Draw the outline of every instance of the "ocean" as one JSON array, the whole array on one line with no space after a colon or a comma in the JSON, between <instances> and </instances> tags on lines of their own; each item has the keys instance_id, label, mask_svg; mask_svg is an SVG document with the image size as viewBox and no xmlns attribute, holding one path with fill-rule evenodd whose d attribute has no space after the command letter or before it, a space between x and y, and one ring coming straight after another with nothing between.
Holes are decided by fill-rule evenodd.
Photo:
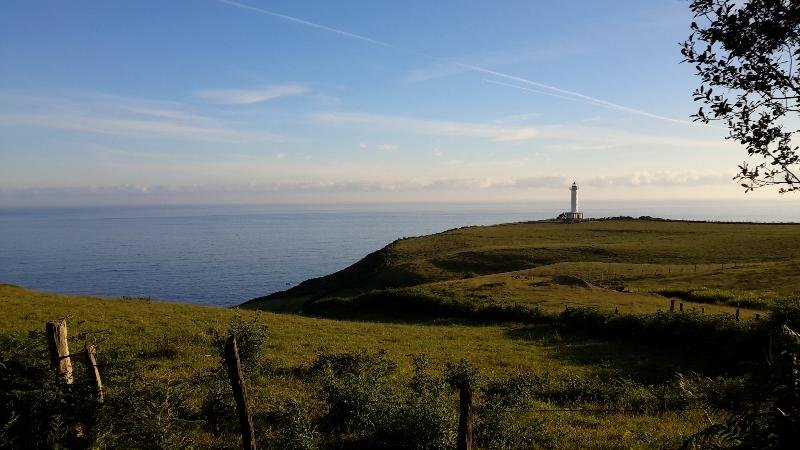
<instances>
[{"instance_id":1,"label":"ocean","mask_svg":"<svg viewBox=\"0 0 800 450\"><path fill-rule=\"evenodd\" d=\"M222 306L233 306L252 298L288 288L308 278L322 276L341 269L398 238L423 235L463 226L492 224L553 218L563 209L563 203L516 203L512 204L433 204L250 206L206 206L0 209L0 282L20 285L27 288L61 293L139 297ZM800 202L791 201L702 202L597 202L583 205L587 218L627 215L699 220L776 222L800 222Z\"/></svg>"}]
</instances>

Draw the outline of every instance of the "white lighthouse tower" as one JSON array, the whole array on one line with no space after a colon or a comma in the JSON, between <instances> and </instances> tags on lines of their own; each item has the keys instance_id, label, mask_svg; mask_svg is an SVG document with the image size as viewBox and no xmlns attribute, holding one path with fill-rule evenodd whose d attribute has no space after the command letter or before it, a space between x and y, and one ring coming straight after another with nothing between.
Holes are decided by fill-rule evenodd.
<instances>
[{"instance_id":1,"label":"white lighthouse tower","mask_svg":"<svg viewBox=\"0 0 800 450\"><path fill-rule=\"evenodd\" d=\"M574 181L570 187L571 197L571 208L569 212L564 213L564 223L576 223L582 221L583 217L583 213L578 211L578 189L577 185Z\"/></svg>"}]
</instances>

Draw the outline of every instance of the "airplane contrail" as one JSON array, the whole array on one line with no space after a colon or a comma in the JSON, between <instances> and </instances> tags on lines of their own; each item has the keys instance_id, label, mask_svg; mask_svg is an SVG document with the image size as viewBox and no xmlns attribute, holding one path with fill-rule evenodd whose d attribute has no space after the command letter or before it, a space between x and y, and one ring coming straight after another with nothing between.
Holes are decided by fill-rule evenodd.
<instances>
[{"instance_id":1,"label":"airplane contrail","mask_svg":"<svg viewBox=\"0 0 800 450\"><path fill-rule=\"evenodd\" d=\"M544 90L534 89L500 81L485 79L484 82L497 85L523 90L529 92L553 97L578 102L598 106L606 106L597 102L576 97L559 94L555 92L551 92Z\"/></svg>"},{"instance_id":2,"label":"airplane contrail","mask_svg":"<svg viewBox=\"0 0 800 450\"><path fill-rule=\"evenodd\" d=\"M233 0L216 0L221 3L306 26L378 46L440 62L447 62L469 70L506 79L552 91L563 95L552 95L557 97L582 100L586 103L594 105L673 123L696 125L692 122L651 113L647 111L629 107L574 91L568 90L509 74L474 65L448 60L418 51L408 49L393 44L313 22L246 4ZM493 83L531 92L542 93L544 92L506 83L493 82Z\"/></svg>"},{"instance_id":3,"label":"airplane contrail","mask_svg":"<svg viewBox=\"0 0 800 450\"><path fill-rule=\"evenodd\" d=\"M577 101L587 104L604 107L615 110L623 111L648 117L670 122L693 126L701 125L694 122L659 115L645 111L639 110L577 93L573 93L574 96L561 95L551 92L528 88L523 86L491 80L485 80L485 82L498 85L538 94L547 95L568 100ZM546 86L529 80L526 84L543 87ZM549 88L556 92L572 92L553 87ZM517 76L517 81L525 82L523 78L519 80Z\"/></svg>"}]
</instances>

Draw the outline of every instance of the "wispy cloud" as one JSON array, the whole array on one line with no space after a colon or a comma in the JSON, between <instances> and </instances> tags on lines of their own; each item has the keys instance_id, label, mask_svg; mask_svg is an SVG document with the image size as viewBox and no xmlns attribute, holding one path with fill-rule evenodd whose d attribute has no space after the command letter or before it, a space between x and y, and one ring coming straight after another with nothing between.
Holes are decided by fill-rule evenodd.
<instances>
[{"instance_id":1,"label":"wispy cloud","mask_svg":"<svg viewBox=\"0 0 800 450\"><path fill-rule=\"evenodd\" d=\"M141 138L163 138L190 141L203 141L225 143L260 143L286 141L286 137L262 131L246 130L217 119L192 112L187 106L172 102L161 102L102 95L80 95L68 98L18 95L2 95L0 99L0 106L13 112L0 113L0 127L29 127L95 134L102 134Z\"/></svg>"},{"instance_id":2,"label":"wispy cloud","mask_svg":"<svg viewBox=\"0 0 800 450\"><path fill-rule=\"evenodd\" d=\"M246 89L212 89L195 91L193 95L197 98L212 104L235 105L242 105L259 103L285 97L301 95L309 91L306 86L296 84L284 84Z\"/></svg>"},{"instance_id":3,"label":"wispy cloud","mask_svg":"<svg viewBox=\"0 0 800 450\"><path fill-rule=\"evenodd\" d=\"M680 171L676 172L663 171L659 172L638 172L630 174L614 176L602 176L589 178L582 182L583 185L598 187L631 187L654 186L662 187L685 186L698 186L728 184L732 178L732 174L716 172Z\"/></svg>"},{"instance_id":4,"label":"wispy cloud","mask_svg":"<svg viewBox=\"0 0 800 450\"><path fill-rule=\"evenodd\" d=\"M406 117L356 113L319 113L312 115L312 119L320 123L337 124L350 124L364 126L368 126L372 129L430 135L476 138L480 138L498 142L517 142L535 139L539 133L533 127L513 126L502 126L495 124L485 124L464 122L429 120Z\"/></svg>"},{"instance_id":5,"label":"wispy cloud","mask_svg":"<svg viewBox=\"0 0 800 450\"><path fill-rule=\"evenodd\" d=\"M675 149L728 149L735 144L715 137L710 139L677 137L666 135L627 132L604 127L569 124L533 126L509 123L479 123L456 121L445 121L399 116L346 112L315 113L310 118L319 123L344 126L352 125L373 130L411 134L480 139L496 142L518 143L529 141L541 141L544 149L552 151L600 151L627 147L645 148L657 147L669 147Z\"/></svg>"},{"instance_id":6,"label":"wispy cloud","mask_svg":"<svg viewBox=\"0 0 800 450\"><path fill-rule=\"evenodd\" d=\"M465 70L484 74L549 91L555 95L568 97L606 108L668 122L686 124L691 124L691 122L665 116L640 109L630 107L575 91L562 88L491 69L480 65L466 63L430 55L426 53L402 47L386 42L343 30L323 25L288 15L278 13L232 0L217 0L222 3L242 9L277 18L371 44L378 46L392 49L399 52L424 58L435 62L457 66ZM523 90L530 89L523 86L515 86Z\"/></svg>"}]
</instances>

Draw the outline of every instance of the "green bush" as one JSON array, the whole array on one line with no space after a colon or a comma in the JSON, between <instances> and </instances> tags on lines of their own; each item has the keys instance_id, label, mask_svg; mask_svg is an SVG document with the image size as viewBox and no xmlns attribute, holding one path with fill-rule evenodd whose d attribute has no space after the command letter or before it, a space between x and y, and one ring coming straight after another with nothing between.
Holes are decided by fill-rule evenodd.
<instances>
[{"instance_id":1,"label":"green bush","mask_svg":"<svg viewBox=\"0 0 800 450\"><path fill-rule=\"evenodd\" d=\"M483 448L501 450L518 450L536 448L552 448L554 444L552 437L546 432L543 419L517 411L511 411L490 403L484 403L476 408L473 439L477 448Z\"/></svg>"},{"instance_id":2,"label":"green bush","mask_svg":"<svg viewBox=\"0 0 800 450\"><path fill-rule=\"evenodd\" d=\"M800 329L800 297L794 297L777 300L771 309L770 320L774 325L776 327L786 325L795 330Z\"/></svg>"},{"instance_id":3,"label":"green bush","mask_svg":"<svg viewBox=\"0 0 800 450\"><path fill-rule=\"evenodd\" d=\"M395 377L396 365L387 359L384 352L362 353L324 354L318 356L311 369L319 380L322 397L327 407L327 413L323 418L323 429L330 435L340 436L340 439L368 447L428 449L453 447L456 424L456 412L447 400L449 390L443 380L430 376L426 370L426 360L418 357L413 360L415 371L409 386L405 387Z\"/></svg>"},{"instance_id":4,"label":"green bush","mask_svg":"<svg viewBox=\"0 0 800 450\"><path fill-rule=\"evenodd\" d=\"M312 315L340 318L347 317L371 316L394 317L414 320L440 318L455 318L489 322L536 322L545 321L549 318L538 308L519 305L508 305L486 304L471 298L438 295L407 289L387 289L378 291L373 291L350 298L333 297L313 300L306 303L303 309L304 313Z\"/></svg>"},{"instance_id":5,"label":"green bush","mask_svg":"<svg viewBox=\"0 0 800 450\"><path fill-rule=\"evenodd\" d=\"M685 448L755 448L774 449L795 448L800 440L800 375L797 362L800 358L800 335L784 324L771 330L771 347L767 354L770 365L769 372L761 376L750 376L737 380L714 380L697 376L681 380L681 386L687 393L703 400L708 407L726 410L731 414L725 422L712 425L692 436L685 443Z\"/></svg>"},{"instance_id":6,"label":"green bush","mask_svg":"<svg viewBox=\"0 0 800 450\"><path fill-rule=\"evenodd\" d=\"M124 352L100 352L97 363L103 368L103 377L106 387L104 403L97 403L85 366L77 357L73 359L73 384L68 386L56 377L51 367L44 333L0 335L0 448L161 448L185 447L189 443L186 430L192 428L191 421L192 413L185 403L187 396L182 387L149 385L142 381L141 373L143 366L133 364L130 355Z\"/></svg>"},{"instance_id":7,"label":"green bush","mask_svg":"<svg viewBox=\"0 0 800 450\"><path fill-rule=\"evenodd\" d=\"M57 379L51 367L44 332L30 332L26 334L20 333L0 336L0 448L49 448L63 446L78 446L90 439L97 416L92 391L86 384L78 383L68 387L62 380ZM84 377L80 366L75 366L73 375L77 381ZM77 439L75 431L78 424L86 435L85 439Z\"/></svg>"},{"instance_id":8,"label":"green bush","mask_svg":"<svg viewBox=\"0 0 800 450\"><path fill-rule=\"evenodd\" d=\"M207 332L212 336L215 347L219 350L220 357L224 357L224 349L225 343L229 336L233 336L236 338L241 362L249 369L255 368L261 361L264 353L265 345L269 336L269 331L267 326L259 322L258 318L254 317L249 321L244 319L240 314L236 314L230 320L227 333L224 333L217 329L211 329Z\"/></svg>"},{"instance_id":9,"label":"green bush","mask_svg":"<svg viewBox=\"0 0 800 450\"><path fill-rule=\"evenodd\" d=\"M213 371L205 381L208 387L200 408L200 415L205 422L208 428L215 436L219 436L227 432L229 433L236 432L238 425L238 419L234 401L232 391L226 370L220 366L219 370Z\"/></svg>"},{"instance_id":10,"label":"green bush","mask_svg":"<svg viewBox=\"0 0 800 450\"><path fill-rule=\"evenodd\" d=\"M648 344L688 351L709 351L718 359L724 359L733 363L743 360L756 360L760 358L766 341L768 324L764 321L736 320L732 314L709 314L661 312L646 314L620 314L595 308L569 308L561 313L559 317L564 324L591 335L609 339L629 339Z\"/></svg>"},{"instance_id":11,"label":"green bush","mask_svg":"<svg viewBox=\"0 0 800 450\"><path fill-rule=\"evenodd\" d=\"M188 404L191 397L186 386L177 384L150 384L130 378L126 382L126 389L122 392L116 392L112 395L107 395L99 414L97 432L92 446L102 448L183 448L190 447L192 443L190 431L196 431L195 414Z\"/></svg>"},{"instance_id":12,"label":"green bush","mask_svg":"<svg viewBox=\"0 0 800 450\"><path fill-rule=\"evenodd\" d=\"M319 443L320 435L313 423L309 413L297 399L291 398L279 404L277 410L273 415L274 428L277 430L276 436L270 443L273 448L292 450L312 450L319 447Z\"/></svg>"},{"instance_id":13,"label":"green bush","mask_svg":"<svg viewBox=\"0 0 800 450\"><path fill-rule=\"evenodd\" d=\"M701 288L688 288L684 289L674 288L656 290L654 293L667 297L672 297L684 300L698 303L717 304L721 304L748 308L765 309L769 308L772 303L769 299L760 294L756 293L736 291L721 289L703 287Z\"/></svg>"}]
</instances>

